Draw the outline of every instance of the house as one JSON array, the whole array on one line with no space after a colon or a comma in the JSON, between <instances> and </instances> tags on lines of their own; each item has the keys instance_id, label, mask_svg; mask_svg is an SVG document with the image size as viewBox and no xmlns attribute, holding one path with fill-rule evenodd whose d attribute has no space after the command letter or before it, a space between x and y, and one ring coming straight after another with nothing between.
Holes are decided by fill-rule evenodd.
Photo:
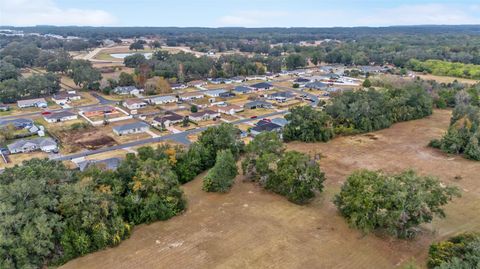
<instances>
[{"instance_id":1,"label":"house","mask_svg":"<svg viewBox=\"0 0 480 269\"><path fill-rule=\"evenodd\" d=\"M210 97L219 97L220 94L225 93L228 91L224 89L217 89L215 90L209 90L204 92L204 94Z\"/></svg>"},{"instance_id":2,"label":"house","mask_svg":"<svg viewBox=\"0 0 480 269\"><path fill-rule=\"evenodd\" d=\"M265 101L257 100L255 101L249 102L244 105L244 107L249 109L264 108L271 108L274 106L270 103Z\"/></svg>"},{"instance_id":3,"label":"house","mask_svg":"<svg viewBox=\"0 0 480 269\"><path fill-rule=\"evenodd\" d=\"M120 95L137 95L141 93L139 92L143 92L143 89L139 89L134 86L118 86L113 89L113 91L114 93Z\"/></svg>"},{"instance_id":4,"label":"house","mask_svg":"<svg viewBox=\"0 0 480 269\"><path fill-rule=\"evenodd\" d=\"M252 136L255 136L263 132L269 132L274 131L279 132L282 128L283 127L279 125L269 121L264 120L260 120L256 125L256 126L250 129L250 134L251 132Z\"/></svg>"},{"instance_id":5,"label":"house","mask_svg":"<svg viewBox=\"0 0 480 269\"><path fill-rule=\"evenodd\" d=\"M277 101L278 102L284 102L292 99L296 96L292 93L287 91L282 91L284 92L279 92L273 93L268 95L268 99Z\"/></svg>"},{"instance_id":6,"label":"house","mask_svg":"<svg viewBox=\"0 0 480 269\"><path fill-rule=\"evenodd\" d=\"M233 81L231 79L223 78L212 78L208 80L213 84L231 84Z\"/></svg>"},{"instance_id":7,"label":"house","mask_svg":"<svg viewBox=\"0 0 480 269\"><path fill-rule=\"evenodd\" d=\"M263 76L258 75L254 76L248 76L244 79L247 81L252 80L267 80L267 76Z\"/></svg>"},{"instance_id":8,"label":"house","mask_svg":"<svg viewBox=\"0 0 480 269\"><path fill-rule=\"evenodd\" d=\"M17 106L20 108L34 107L45 108L48 106L47 101L43 98L38 98L34 99L22 100L17 101Z\"/></svg>"},{"instance_id":9,"label":"house","mask_svg":"<svg viewBox=\"0 0 480 269\"><path fill-rule=\"evenodd\" d=\"M250 86L250 87L257 91L259 91L268 90L272 88L274 86L270 83L266 82L262 82L258 83L255 84L251 85Z\"/></svg>"},{"instance_id":10,"label":"house","mask_svg":"<svg viewBox=\"0 0 480 269\"><path fill-rule=\"evenodd\" d=\"M33 120L24 118L15 118L17 119L4 120L0 121L0 128L4 128L10 125L14 126L17 129L25 129L30 128L34 126L34 124Z\"/></svg>"},{"instance_id":11,"label":"house","mask_svg":"<svg viewBox=\"0 0 480 269\"><path fill-rule=\"evenodd\" d=\"M245 77L241 76L236 76L229 79L234 83L241 83L245 81L246 79Z\"/></svg>"},{"instance_id":12,"label":"house","mask_svg":"<svg viewBox=\"0 0 480 269\"><path fill-rule=\"evenodd\" d=\"M388 71L389 69L387 67L377 66L359 66L359 70L363 73L384 73Z\"/></svg>"},{"instance_id":13,"label":"house","mask_svg":"<svg viewBox=\"0 0 480 269\"><path fill-rule=\"evenodd\" d=\"M58 112L54 112L43 116L46 121L50 123L61 122L72 120L74 120L78 118L77 114L73 113L69 111L62 111Z\"/></svg>"},{"instance_id":14,"label":"house","mask_svg":"<svg viewBox=\"0 0 480 269\"><path fill-rule=\"evenodd\" d=\"M174 83L170 84L171 89L174 90L186 89L188 86L186 84L178 83Z\"/></svg>"},{"instance_id":15,"label":"house","mask_svg":"<svg viewBox=\"0 0 480 269\"><path fill-rule=\"evenodd\" d=\"M228 98L236 96L236 94L229 91L225 92L221 93L220 92L219 97L224 98Z\"/></svg>"},{"instance_id":16,"label":"house","mask_svg":"<svg viewBox=\"0 0 480 269\"><path fill-rule=\"evenodd\" d=\"M232 105L223 106L219 106L217 107L217 111L220 113L231 115L233 115L244 110L243 108L237 105L232 104Z\"/></svg>"},{"instance_id":17,"label":"house","mask_svg":"<svg viewBox=\"0 0 480 269\"><path fill-rule=\"evenodd\" d=\"M147 103L144 101L140 99L128 99L123 102L123 106L126 107L131 110L134 110L143 108L147 106Z\"/></svg>"},{"instance_id":18,"label":"house","mask_svg":"<svg viewBox=\"0 0 480 269\"><path fill-rule=\"evenodd\" d=\"M117 111L116 110L115 107L111 106L95 106L97 107L92 107L82 108L80 111L81 113L87 117L101 116L107 114L113 113Z\"/></svg>"},{"instance_id":19,"label":"house","mask_svg":"<svg viewBox=\"0 0 480 269\"><path fill-rule=\"evenodd\" d=\"M201 89L202 89L204 88L202 87L207 85L207 82L202 80L193 80L195 81L191 81L186 84L191 87L195 87Z\"/></svg>"},{"instance_id":20,"label":"house","mask_svg":"<svg viewBox=\"0 0 480 269\"><path fill-rule=\"evenodd\" d=\"M200 99L204 97L204 94L200 92L189 92L191 93L186 93L179 95L179 99L183 101L187 101L196 99Z\"/></svg>"},{"instance_id":21,"label":"house","mask_svg":"<svg viewBox=\"0 0 480 269\"><path fill-rule=\"evenodd\" d=\"M326 90L328 88L328 84L319 81L315 81L313 82L312 82L305 84L305 88L315 90Z\"/></svg>"},{"instance_id":22,"label":"house","mask_svg":"<svg viewBox=\"0 0 480 269\"><path fill-rule=\"evenodd\" d=\"M221 116L220 115L218 112L217 112L210 110L203 110L189 115L189 119L193 121L198 121L211 120Z\"/></svg>"},{"instance_id":23,"label":"house","mask_svg":"<svg viewBox=\"0 0 480 269\"><path fill-rule=\"evenodd\" d=\"M184 117L180 115L173 112L166 112L168 113L163 116L159 117L155 117L152 122L152 126L153 125L157 127L162 127L162 123L164 127L168 127L171 125L182 122L184 118Z\"/></svg>"},{"instance_id":24,"label":"house","mask_svg":"<svg viewBox=\"0 0 480 269\"><path fill-rule=\"evenodd\" d=\"M37 150L40 150L46 152L52 152L57 150L58 148L57 143L51 138L47 137L45 138L37 138L28 140L24 139L22 139L18 140L11 144L7 145L8 150L13 154L16 153L20 153L29 152Z\"/></svg>"},{"instance_id":25,"label":"house","mask_svg":"<svg viewBox=\"0 0 480 269\"><path fill-rule=\"evenodd\" d=\"M288 122L285 118L274 118L270 121L273 123L282 126L280 127L284 127Z\"/></svg>"},{"instance_id":26,"label":"house","mask_svg":"<svg viewBox=\"0 0 480 269\"><path fill-rule=\"evenodd\" d=\"M296 84L300 87L304 87L307 83L311 82L311 80L306 78L301 77L299 78L298 78L293 81L294 85Z\"/></svg>"},{"instance_id":27,"label":"house","mask_svg":"<svg viewBox=\"0 0 480 269\"><path fill-rule=\"evenodd\" d=\"M84 171L90 167L94 166L102 170L106 171L111 171L116 170L119 166L122 160L119 158L117 158L113 157L115 158L110 158L102 160L87 160L76 163L76 164L80 171Z\"/></svg>"},{"instance_id":28,"label":"house","mask_svg":"<svg viewBox=\"0 0 480 269\"><path fill-rule=\"evenodd\" d=\"M6 111L10 110L10 106L2 103L0 103L0 111Z\"/></svg>"},{"instance_id":29,"label":"house","mask_svg":"<svg viewBox=\"0 0 480 269\"><path fill-rule=\"evenodd\" d=\"M72 101L81 99L81 96L77 94L73 93L68 93L62 92L64 93L60 93L53 95L52 100L56 103L60 105L66 104L71 102Z\"/></svg>"},{"instance_id":30,"label":"house","mask_svg":"<svg viewBox=\"0 0 480 269\"><path fill-rule=\"evenodd\" d=\"M112 129L114 133L120 136L123 135L141 133L146 132L150 129L148 124L144 122L138 121L139 122L135 122L117 126L114 126Z\"/></svg>"},{"instance_id":31,"label":"house","mask_svg":"<svg viewBox=\"0 0 480 269\"><path fill-rule=\"evenodd\" d=\"M174 96L155 96L157 97L152 97L148 99L151 104L159 105L164 104L170 103L174 103L178 101L176 97Z\"/></svg>"},{"instance_id":32,"label":"house","mask_svg":"<svg viewBox=\"0 0 480 269\"><path fill-rule=\"evenodd\" d=\"M237 86L232 90L235 92L239 94L247 94L251 92L252 92L253 89L247 86Z\"/></svg>"}]
</instances>

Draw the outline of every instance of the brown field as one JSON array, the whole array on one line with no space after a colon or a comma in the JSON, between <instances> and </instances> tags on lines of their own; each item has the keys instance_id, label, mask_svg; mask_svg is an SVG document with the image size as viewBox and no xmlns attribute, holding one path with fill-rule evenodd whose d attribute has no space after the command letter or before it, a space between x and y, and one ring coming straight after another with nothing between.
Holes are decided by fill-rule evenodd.
<instances>
[{"instance_id":1,"label":"brown field","mask_svg":"<svg viewBox=\"0 0 480 269\"><path fill-rule=\"evenodd\" d=\"M94 253L67 263L61 268L383 268L401 267L413 261L420 266L424 267L428 247L430 243L464 231L480 231L480 163L446 155L425 146L431 138L440 136L449 125L450 111L436 111L434 115L426 119L396 124L392 128L365 135L338 138L328 143L309 144L301 143L290 143L287 148L314 154L322 153L321 167L326 174L325 189L311 204L304 206L293 205L282 197L265 191L254 184L242 182L241 175L229 194L204 193L201 189L201 177L183 186L188 203L188 210L182 215L166 221L136 227L131 237L117 247ZM444 182L459 186L463 191L463 197L455 200L446 209L447 219L435 219L433 223L423 227L423 233L414 240L407 241L377 236L372 234L366 235L349 227L338 213L331 200L348 174L358 168L381 169L390 172L414 168L422 174L431 174L437 176ZM462 180L454 180L455 176L461 176Z\"/></svg>"},{"instance_id":2,"label":"brown field","mask_svg":"<svg viewBox=\"0 0 480 269\"><path fill-rule=\"evenodd\" d=\"M118 144L117 141L110 136L101 131L97 128L89 126L88 128L74 131L67 128L50 129L51 133L60 139L63 148L62 152L71 153L79 151L83 149L93 150Z\"/></svg>"},{"instance_id":3,"label":"brown field","mask_svg":"<svg viewBox=\"0 0 480 269\"><path fill-rule=\"evenodd\" d=\"M441 83L450 83L456 80L461 83L468 84L475 84L480 82L480 80L471 79L454 77L446 76L440 76L429 74L416 73L416 75L425 80L434 80Z\"/></svg>"}]
</instances>

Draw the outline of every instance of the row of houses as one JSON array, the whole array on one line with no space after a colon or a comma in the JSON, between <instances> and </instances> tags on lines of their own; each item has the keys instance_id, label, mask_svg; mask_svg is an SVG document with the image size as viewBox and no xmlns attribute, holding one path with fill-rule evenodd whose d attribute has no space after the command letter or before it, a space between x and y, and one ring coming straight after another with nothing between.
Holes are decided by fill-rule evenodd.
<instances>
[{"instance_id":1,"label":"row of houses","mask_svg":"<svg viewBox=\"0 0 480 269\"><path fill-rule=\"evenodd\" d=\"M67 92L62 92L55 94L51 97L52 101L60 105L64 105L76 100L80 100L82 97L74 91L65 91ZM33 99L18 100L16 105L20 108L27 108L31 107L46 108L48 107L48 103L45 98L35 98Z\"/></svg>"}]
</instances>

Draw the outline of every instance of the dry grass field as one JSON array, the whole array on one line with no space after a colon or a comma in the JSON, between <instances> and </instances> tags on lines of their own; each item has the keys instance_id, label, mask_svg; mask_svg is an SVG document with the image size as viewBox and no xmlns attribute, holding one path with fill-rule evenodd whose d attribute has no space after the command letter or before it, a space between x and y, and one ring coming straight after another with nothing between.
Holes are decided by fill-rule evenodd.
<instances>
[{"instance_id":1,"label":"dry grass field","mask_svg":"<svg viewBox=\"0 0 480 269\"><path fill-rule=\"evenodd\" d=\"M303 143L290 143L287 148L313 154L322 153L321 168L326 173L325 190L311 204L304 206L293 205L282 197L265 191L254 184L241 181L243 176L238 176L236 183L230 193L224 194L205 193L201 189L201 177L183 186L188 203L188 210L183 214L170 220L136 227L131 237L117 247L94 253L67 263L63 268L307 268L396 268L412 261L424 268L428 247L430 243L463 231L480 230L480 163L446 155L425 146L430 139L441 135L449 125L450 111L436 111L433 116L420 120L396 124L391 128L369 134L338 138L328 143L307 144ZM463 197L456 200L446 208L447 219L437 219L431 224L423 226L423 233L414 240L407 241L364 234L347 226L331 201L348 174L358 168L381 169L390 172L413 168L424 174L431 174L439 177L443 182L459 186L463 191Z\"/></svg>"}]
</instances>

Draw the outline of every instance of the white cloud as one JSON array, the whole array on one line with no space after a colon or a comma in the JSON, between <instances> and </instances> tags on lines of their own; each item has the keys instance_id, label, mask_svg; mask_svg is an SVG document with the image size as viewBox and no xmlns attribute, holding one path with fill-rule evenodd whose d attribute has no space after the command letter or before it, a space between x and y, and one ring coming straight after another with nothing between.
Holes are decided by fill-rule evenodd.
<instances>
[{"instance_id":1,"label":"white cloud","mask_svg":"<svg viewBox=\"0 0 480 269\"><path fill-rule=\"evenodd\" d=\"M93 9L94 10L85 9L67 8L63 9L57 6L53 0L0 0L0 25L26 26L39 25L68 25L91 26L113 25L117 20L115 17L106 11Z\"/></svg>"},{"instance_id":2,"label":"white cloud","mask_svg":"<svg viewBox=\"0 0 480 269\"><path fill-rule=\"evenodd\" d=\"M377 8L367 9L361 8L340 6L337 8L324 8L317 10L293 11L289 12L279 11L268 11L264 12L252 11L244 11L228 14L218 19L218 26L245 26L266 27L270 26L297 27L321 27L344 26L380 26L403 25L446 24L452 25L465 24L480 24L480 5L435 4L415 4L411 5L401 5L391 8Z\"/></svg>"}]
</instances>

